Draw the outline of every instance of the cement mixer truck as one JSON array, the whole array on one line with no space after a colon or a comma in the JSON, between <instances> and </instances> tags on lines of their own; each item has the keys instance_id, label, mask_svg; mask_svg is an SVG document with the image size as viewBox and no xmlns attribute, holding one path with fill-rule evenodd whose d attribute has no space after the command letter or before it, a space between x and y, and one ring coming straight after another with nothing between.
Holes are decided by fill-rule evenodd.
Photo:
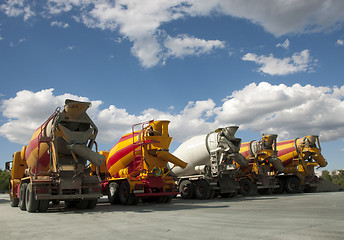
<instances>
[{"instance_id":1,"label":"cement mixer truck","mask_svg":"<svg viewBox=\"0 0 344 240\"><path fill-rule=\"evenodd\" d=\"M273 134L263 134L261 140L257 141L246 142L241 144L240 152L249 162L248 167L240 167L241 171L237 173L236 177L240 179L240 187L239 191L243 196L251 195L255 195L257 192L264 195L272 193L272 190L278 187L277 183L277 179L275 177L276 174L284 172L284 168L282 164L280 159L277 158L277 135Z\"/></svg>"},{"instance_id":2,"label":"cement mixer truck","mask_svg":"<svg viewBox=\"0 0 344 240\"><path fill-rule=\"evenodd\" d=\"M166 166L170 163L181 168L185 168L187 164L176 157L169 152L169 147L172 140L168 133L168 127L169 121L150 121L133 125L132 132L125 135L115 144L109 152L105 151L99 152L106 157L106 165L102 164L100 167L92 166L93 174L99 174L103 180L103 193L108 195L109 201L113 204L120 203L126 205L136 204L141 200L144 202L153 202L166 203L171 201L173 197L179 193L178 188L173 178L168 175L169 171Z\"/></svg>"},{"instance_id":3,"label":"cement mixer truck","mask_svg":"<svg viewBox=\"0 0 344 240\"><path fill-rule=\"evenodd\" d=\"M97 176L90 176L90 170L89 163L99 166L106 158L91 149L96 144L95 140L98 130L85 111L92 105L87 102L82 102L66 99L63 112L58 108L34 133L28 145L23 147L22 150L13 154L13 163L7 162L6 169L11 170L10 191L10 200L11 206L15 207L19 206L21 210L26 210L29 212L43 212L48 210L50 200L55 204L63 200L68 207L74 206L81 209L88 208L93 208L97 205L98 198L102 196L101 191L101 185Z\"/></svg>"},{"instance_id":4,"label":"cement mixer truck","mask_svg":"<svg viewBox=\"0 0 344 240\"><path fill-rule=\"evenodd\" d=\"M183 199L189 199L194 197L198 199L209 199L219 194L223 197L231 197L235 195L239 186L235 176L236 172L240 169L236 166L248 167L248 160L239 153L241 143L241 139L234 136L238 128L236 125L230 127L220 128L215 131L205 135L195 136L181 144L172 155L174 155L189 164L183 169L176 167L171 170L171 174L175 177L178 183L180 194Z\"/></svg>"},{"instance_id":5,"label":"cement mixer truck","mask_svg":"<svg viewBox=\"0 0 344 240\"><path fill-rule=\"evenodd\" d=\"M314 168L326 167L327 163L321 153L321 148L318 136L309 135L302 138L297 138L292 140L282 141L277 143L278 157L282 162L285 169L283 173L277 175L279 188L274 191L281 194L284 190L288 193L309 192L314 192L319 182L319 178L315 174Z\"/></svg>"}]
</instances>

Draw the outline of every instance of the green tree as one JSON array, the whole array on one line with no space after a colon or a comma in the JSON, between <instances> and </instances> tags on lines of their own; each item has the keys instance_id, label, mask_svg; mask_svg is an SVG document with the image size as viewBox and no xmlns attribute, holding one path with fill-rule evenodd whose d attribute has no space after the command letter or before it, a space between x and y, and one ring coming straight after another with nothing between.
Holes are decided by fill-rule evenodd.
<instances>
[{"instance_id":1,"label":"green tree","mask_svg":"<svg viewBox=\"0 0 344 240\"><path fill-rule=\"evenodd\" d=\"M332 177L330 173L328 172L330 171L324 170L322 172L321 178L322 178L328 181L332 182Z\"/></svg>"},{"instance_id":2,"label":"green tree","mask_svg":"<svg viewBox=\"0 0 344 240\"><path fill-rule=\"evenodd\" d=\"M332 182L336 184L338 184L344 187L344 170L339 170L337 174L332 176Z\"/></svg>"},{"instance_id":3,"label":"green tree","mask_svg":"<svg viewBox=\"0 0 344 240\"><path fill-rule=\"evenodd\" d=\"M11 173L10 172L5 170L6 171L4 171L0 169L0 190L3 191L5 190L6 192L9 188L9 182L11 175Z\"/></svg>"}]
</instances>

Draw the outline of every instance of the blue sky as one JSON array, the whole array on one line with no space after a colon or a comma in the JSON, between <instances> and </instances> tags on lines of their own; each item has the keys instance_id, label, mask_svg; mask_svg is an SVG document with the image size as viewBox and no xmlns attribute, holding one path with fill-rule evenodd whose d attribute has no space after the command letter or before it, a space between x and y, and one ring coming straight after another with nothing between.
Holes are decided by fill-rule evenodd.
<instances>
[{"instance_id":1,"label":"blue sky","mask_svg":"<svg viewBox=\"0 0 344 240\"><path fill-rule=\"evenodd\" d=\"M218 0L211 1L153 0L114 1L70 0L4 0L0 5L0 167L29 140L33 132L58 106L62 106L66 98L91 101L93 106L88 112L99 128L98 142L101 149L107 150L137 122L153 119L170 119L170 135L174 138L171 151L178 147L180 143L193 136L206 133L227 125L239 125L237 136L246 141L260 139L262 133L276 133L281 141L311 134L320 135L324 156L330 164L324 169L344 169L343 153L344 127L344 64L344 2L339 0L290 1Z\"/></svg>"}]
</instances>

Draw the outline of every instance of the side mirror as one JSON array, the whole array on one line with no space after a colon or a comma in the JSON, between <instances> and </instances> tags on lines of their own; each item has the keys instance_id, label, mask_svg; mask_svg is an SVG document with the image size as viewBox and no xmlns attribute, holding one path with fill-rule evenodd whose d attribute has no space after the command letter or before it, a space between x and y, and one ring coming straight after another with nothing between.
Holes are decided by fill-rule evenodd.
<instances>
[{"instance_id":1,"label":"side mirror","mask_svg":"<svg viewBox=\"0 0 344 240\"><path fill-rule=\"evenodd\" d=\"M13 162L6 162L5 165L5 169L10 171L11 169L11 163Z\"/></svg>"}]
</instances>

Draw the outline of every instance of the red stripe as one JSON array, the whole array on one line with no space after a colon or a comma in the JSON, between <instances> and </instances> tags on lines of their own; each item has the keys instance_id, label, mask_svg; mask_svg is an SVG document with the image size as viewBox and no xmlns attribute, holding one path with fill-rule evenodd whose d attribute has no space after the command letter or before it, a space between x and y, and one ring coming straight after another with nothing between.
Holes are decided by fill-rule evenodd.
<instances>
[{"instance_id":1,"label":"red stripe","mask_svg":"<svg viewBox=\"0 0 344 240\"><path fill-rule=\"evenodd\" d=\"M241 146L242 147L246 147L251 143L249 142L244 142L246 143L242 143Z\"/></svg>"},{"instance_id":2,"label":"red stripe","mask_svg":"<svg viewBox=\"0 0 344 240\"><path fill-rule=\"evenodd\" d=\"M278 157L282 156L289 153L296 151L294 146L292 147L281 150L278 150Z\"/></svg>"},{"instance_id":3,"label":"red stripe","mask_svg":"<svg viewBox=\"0 0 344 240\"><path fill-rule=\"evenodd\" d=\"M28 145L25 152L25 159L27 160L29 157L32 151L38 147L38 134L37 137L31 140Z\"/></svg>"},{"instance_id":4,"label":"red stripe","mask_svg":"<svg viewBox=\"0 0 344 240\"><path fill-rule=\"evenodd\" d=\"M139 132L134 132L134 134L129 134L126 135L121 138L117 143L118 144L120 142L127 140L134 137L132 136L134 135L135 138L138 134L139 136Z\"/></svg>"},{"instance_id":5,"label":"red stripe","mask_svg":"<svg viewBox=\"0 0 344 240\"><path fill-rule=\"evenodd\" d=\"M47 153L49 152L45 152L38 161L38 166L37 164L38 170L38 172L41 172L45 171L48 166L50 162L50 154ZM36 173L36 164L35 166L32 170L31 169L32 173Z\"/></svg>"},{"instance_id":6,"label":"red stripe","mask_svg":"<svg viewBox=\"0 0 344 240\"><path fill-rule=\"evenodd\" d=\"M118 150L108 159L107 164L106 164L108 169L110 169L112 165L113 165L122 158L128 154L133 151L133 144L131 144L123 148ZM136 147L136 148L137 149L139 146ZM137 143L139 142L134 142ZM117 144L114 146L115 147ZM111 150L110 151L111 153Z\"/></svg>"},{"instance_id":7,"label":"red stripe","mask_svg":"<svg viewBox=\"0 0 344 240\"><path fill-rule=\"evenodd\" d=\"M243 152L239 152L245 157L247 157L251 155L249 150Z\"/></svg>"},{"instance_id":8,"label":"red stripe","mask_svg":"<svg viewBox=\"0 0 344 240\"><path fill-rule=\"evenodd\" d=\"M280 146L292 143L296 140L286 140L288 141L279 142L278 141L277 146Z\"/></svg>"}]
</instances>

